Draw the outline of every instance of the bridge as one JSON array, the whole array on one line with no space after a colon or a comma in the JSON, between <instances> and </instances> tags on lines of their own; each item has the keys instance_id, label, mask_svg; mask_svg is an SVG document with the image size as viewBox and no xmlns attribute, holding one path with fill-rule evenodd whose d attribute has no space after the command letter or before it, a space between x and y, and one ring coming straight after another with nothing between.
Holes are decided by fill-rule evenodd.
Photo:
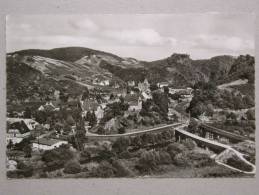
<instances>
[{"instance_id":1,"label":"bridge","mask_svg":"<svg viewBox=\"0 0 259 195\"><path fill-rule=\"evenodd\" d=\"M216 155L215 160L216 163L218 164L226 167L233 170L247 174L255 174L256 170L256 169L255 165L254 165L244 158L244 154L241 153L230 146L225 144L220 143L212 140L209 140L205 138L199 136L186 131L180 128L176 128L175 131L175 136L177 141L181 141L183 139L190 139L194 140L197 144L197 145L201 145L209 148L213 150L214 151L219 153L219 155ZM229 151L232 152L244 163L250 166L251 166L252 170L251 171L247 171L236 168L225 163L223 159L222 161L222 156Z\"/></svg>"},{"instance_id":2,"label":"bridge","mask_svg":"<svg viewBox=\"0 0 259 195\"><path fill-rule=\"evenodd\" d=\"M202 137L205 137L207 131L208 132L209 132L212 137L212 139L223 137L228 139L229 141L234 143L247 140L250 140L250 138L227 131L214 127L208 125L203 123L200 123L199 128L201 129L202 133Z\"/></svg>"},{"instance_id":3,"label":"bridge","mask_svg":"<svg viewBox=\"0 0 259 195\"><path fill-rule=\"evenodd\" d=\"M180 141L186 139L191 139L196 142L198 146L208 148L217 153L219 155L215 155L215 162L220 165L224 166L230 169L240 172L248 174L255 174L257 168L253 164L248 161L243 157L244 155L230 146L225 144L220 143L216 141L207 139L194 134L187 131L182 128L189 126L188 124L182 123L175 123L171 124L139 131L136 131L122 134L102 135L89 133L85 134L88 139L97 140L106 140L113 141L120 137L127 137L139 135L143 134L148 133L160 132L168 130L174 130L175 136L176 141ZM223 154L230 151L234 153L240 160L252 167L252 171L245 171L231 166L225 163L222 159ZM230 139L242 141L249 139L246 137L235 134L204 124L199 124L206 130L229 138Z\"/></svg>"}]
</instances>

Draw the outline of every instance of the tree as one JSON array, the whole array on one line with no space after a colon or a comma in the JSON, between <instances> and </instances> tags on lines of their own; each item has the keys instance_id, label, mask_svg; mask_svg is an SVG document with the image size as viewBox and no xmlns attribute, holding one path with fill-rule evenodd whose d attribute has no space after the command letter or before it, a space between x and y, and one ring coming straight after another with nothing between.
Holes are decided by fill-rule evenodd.
<instances>
[{"instance_id":1,"label":"tree","mask_svg":"<svg viewBox=\"0 0 259 195\"><path fill-rule=\"evenodd\" d=\"M25 154L24 157L26 158L30 158L31 157L32 149L30 145L25 145L27 146L24 146L23 150Z\"/></svg>"},{"instance_id":2,"label":"tree","mask_svg":"<svg viewBox=\"0 0 259 195\"><path fill-rule=\"evenodd\" d=\"M169 99L167 95L166 94L155 92L157 93L153 93L153 98L154 102L159 108L160 114L165 118L167 118L168 109Z\"/></svg>"},{"instance_id":3,"label":"tree","mask_svg":"<svg viewBox=\"0 0 259 195\"><path fill-rule=\"evenodd\" d=\"M164 92L167 96L169 94L169 90L168 86L164 86L163 88L164 90Z\"/></svg>"},{"instance_id":4,"label":"tree","mask_svg":"<svg viewBox=\"0 0 259 195\"><path fill-rule=\"evenodd\" d=\"M105 133L105 129L101 126L99 126L97 132L97 134L104 135Z\"/></svg>"},{"instance_id":5,"label":"tree","mask_svg":"<svg viewBox=\"0 0 259 195\"><path fill-rule=\"evenodd\" d=\"M71 115L69 115L66 120L67 123L71 126L75 124L75 121Z\"/></svg>"},{"instance_id":6,"label":"tree","mask_svg":"<svg viewBox=\"0 0 259 195\"><path fill-rule=\"evenodd\" d=\"M90 116L89 125L92 127L96 125L97 121L96 115L95 114L93 110Z\"/></svg>"},{"instance_id":7,"label":"tree","mask_svg":"<svg viewBox=\"0 0 259 195\"><path fill-rule=\"evenodd\" d=\"M75 142L76 140L77 149L81 151L83 149L85 140L86 139L85 135L86 131L85 129L84 122L82 119L79 123L77 123L76 127Z\"/></svg>"},{"instance_id":8,"label":"tree","mask_svg":"<svg viewBox=\"0 0 259 195\"><path fill-rule=\"evenodd\" d=\"M7 145L7 149L12 149L14 145L11 139L10 139Z\"/></svg>"},{"instance_id":9,"label":"tree","mask_svg":"<svg viewBox=\"0 0 259 195\"><path fill-rule=\"evenodd\" d=\"M69 174L75 174L81 172L81 167L79 163L80 162L74 161L70 161L65 164L63 172Z\"/></svg>"},{"instance_id":10,"label":"tree","mask_svg":"<svg viewBox=\"0 0 259 195\"><path fill-rule=\"evenodd\" d=\"M124 134L126 131L124 126L121 126L118 130L119 135L120 134Z\"/></svg>"},{"instance_id":11,"label":"tree","mask_svg":"<svg viewBox=\"0 0 259 195\"><path fill-rule=\"evenodd\" d=\"M85 91L83 93L81 100L83 101L88 98L89 98L90 93L89 92L88 88L86 87Z\"/></svg>"},{"instance_id":12,"label":"tree","mask_svg":"<svg viewBox=\"0 0 259 195\"><path fill-rule=\"evenodd\" d=\"M150 86L150 90L153 91L157 90L158 88L159 87L155 84L151 84Z\"/></svg>"},{"instance_id":13,"label":"tree","mask_svg":"<svg viewBox=\"0 0 259 195\"><path fill-rule=\"evenodd\" d=\"M255 111L250 109L250 111L249 109L246 113L248 121L249 120L255 120Z\"/></svg>"},{"instance_id":14,"label":"tree","mask_svg":"<svg viewBox=\"0 0 259 195\"><path fill-rule=\"evenodd\" d=\"M24 118L31 118L32 113L30 108L28 107L26 107L24 114Z\"/></svg>"},{"instance_id":15,"label":"tree","mask_svg":"<svg viewBox=\"0 0 259 195\"><path fill-rule=\"evenodd\" d=\"M128 138L124 137L122 137L118 138L114 143L113 142L112 149L115 150L115 152L120 153L126 150L127 150L127 149L130 144L130 140Z\"/></svg>"},{"instance_id":16,"label":"tree","mask_svg":"<svg viewBox=\"0 0 259 195\"><path fill-rule=\"evenodd\" d=\"M198 123L195 119L191 118L188 126L188 130L192 133L196 133L198 130Z\"/></svg>"}]
</instances>

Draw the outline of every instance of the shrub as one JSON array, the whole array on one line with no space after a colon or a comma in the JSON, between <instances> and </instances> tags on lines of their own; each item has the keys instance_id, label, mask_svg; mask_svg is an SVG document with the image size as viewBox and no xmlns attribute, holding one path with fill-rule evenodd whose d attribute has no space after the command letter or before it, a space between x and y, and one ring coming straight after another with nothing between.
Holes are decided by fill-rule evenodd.
<instances>
[{"instance_id":1,"label":"shrub","mask_svg":"<svg viewBox=\"0 0 259 195\"><path fill-rule=\"evenodd\" d=\"M43 153L42 157L42 161L47 162L45 163L57 162L59 164L63 164L69 160L73 158L73 154L72 151L70 151L69 147L65 145L62 146L58 148L56 148L52 150L48 150Z\"/></svg>"},{"instance_id":2,"label":"shrub","mask_svg":"<svg viewBox=\"0 0 259 195\"><path fill-rule=\"evenodd\" d=\"M112 162L112 166L114 167L115 172L115 176L118 177L132 177L134 175L133 172L121 161L115 160Z\"/></svg>"},{"instance_id":3,"label":"shrub","mask_svg":"<svg viewBox=\"0 0 259 195\"><path fill-rule=\"evenodd\" d=\"M176 155L175 156L173 160L173 163L177 165L182 167L186 167L190 165L189 159L187 158L185 154L181 153L180 153Z\"/></svg>"},{"instance_id":4,"label":"shrub","mask_svg":"<svg viewBox=\"0 0 259 195\"><path fill-rule=\"evenodd\" d=\"M80 153L80 157L79 161L81 164L89 162L91 159L91 154L88 150L84 150Z\"/></svg>"},{"instance_id":5,"label":"shrub","mask_svg":"<svg viewBox=\"0 0 259 195\"><path fill-rule=\"evenodd\" d=\"M176 142L171 144L167 147L167 152L168 152L172 159L174 159L174 158L178 153L182 153L183 151L187 150L185 146L179 143Z\"/></svg>"},{"instance_id":6,"label":"shrub","mask_svg":"<svg viewBox=\"0 0 259 195\"><path fill-rule=\"evenodd\" d=\"M190 139L187 139L183 141L183 145L190 150L194 149L197 145L196 142Z\"/></svg>"},{"instance_id":7,"label":"shrub","mask_svg":"<svg viewBox=\"0 0 259 195\"><path fill-rule=\"evenodd\" d=\"M123 137L118 138L114 143L113 142L112 148L115 152L120 153L126 150L127 150L127 149L130 144L130 142L129 138Z\"/></svg>"},{"instance_id":8,"label":"shrub","mask_svg":"<svg viewBox=\"0 0 259 195\"><path fill-rule=\"evenodd\" d=\"M80 162L74 161L69 161L67 164L66 162L63 172L69 174L75 174L80 172L81 171L81 167L79 163Z\"/></svg>"},{"instance_id":9,"label":"shrub","mask_svg":"<svg viewBox=\"0 0 259 195\"><path fill-rule=\"evenodd\" d=\"M159 163L162 164L168 164L172 163L172 160L170 154L165 151L161 151L160 153L159 151L160 161Z\"/></svg>"},{"instance_id":10,"label":"shrub","mask_svg":"<svg viewBox=\"0 0 259 195\"><path fill-rule=\"evenodd\" d=\"M17 177L22 177L20 176L27 177L31 177L33 174L33 167L30 165L26 165L26 164L22 162L18 162L17 165L17 169L19 170L14 170L17 172L15 173Z\"/></svg>"},{"instance_id":11,"label":"shrub","mask_svg":"<svg viewBox=\"0 0 259 195\"><path fill-rule=\"evenodd\" d=\"M115 170L111 164L107 161L102 161L98 167L97 168L93 168L90 174L92 178L93 177L101 177L103 178L114 177L115 173Z\"/></svg>"}]
</instances>

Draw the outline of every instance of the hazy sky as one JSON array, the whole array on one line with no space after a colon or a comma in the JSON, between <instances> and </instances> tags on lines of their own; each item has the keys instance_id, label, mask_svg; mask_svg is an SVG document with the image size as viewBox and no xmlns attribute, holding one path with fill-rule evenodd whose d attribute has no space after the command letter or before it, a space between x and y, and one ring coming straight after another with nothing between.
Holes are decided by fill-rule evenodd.
<instances>
[{"instance_id":1,"label":"hazy sky","mask_svg":"<svg viewBox=\"0 0 259 195\"><path fill-rule=\"evenodd\" d=\"M7 51L9 52L24 49L36 49L34 48L47 49L71 46L81 46L109 52L116 54L123 57L133 57L143 60L155 60L167 57L173 53L189 53L193 59L202 58L208 58L217 55L228 54L233 55L246 54L250 54L254 55L254 32L255 16L251 14L229 14L207 13L205 14L187 14L177 15L173 14L159 15L155 14L131 15L12 15L7 17Z\"/></svg>"}]
</instances>

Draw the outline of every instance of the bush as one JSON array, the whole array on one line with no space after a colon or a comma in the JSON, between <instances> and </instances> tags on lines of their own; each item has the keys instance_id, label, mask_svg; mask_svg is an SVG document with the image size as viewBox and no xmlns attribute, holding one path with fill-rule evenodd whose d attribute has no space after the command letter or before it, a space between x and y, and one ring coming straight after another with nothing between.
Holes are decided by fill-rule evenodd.
<instances>
[{"instance_id":1,"label":"bush","mask_svg":"<svg viewBox=\"0 0 259 195\"><path fill-rule=\"evenodd\" d=\"M126 150L127 150L127 149L130 144L130 142L129 138L123 137L118 138L114 143L113 142L112 148L115 152L120 153Z\"/></svg>"},{"instance_id":2,"label":"bush","mask_svg":"<svg viewBox=\"0 0 259 195\"><path fill-rule=\"evenodd\" d=\"M69 174L75 174L80 172L81 171L81 167L79 163L80 162L73 161L69 161L67 164L66 162L63 172Z\"/></svg>"},{"instance_id":3,"label":"bush","mask_svg":"<svg viewBox=\"0 0 259 195\"><path fill-rule=\"evenodd\" d=\"M183 145L179 143L176 142L171 144L167 147L167 152L168 152L172 159L174 159L174 157L178 154L183 152L187 150L187 148Z\"/></svg>"},{"instance_id":4,"label":"bush","mask_svg":"<svg viewBox=\"0 0 259 195\"><path fill-rule=\"evenodd\" d=\"M121 152L118 156L118 158L124 159L128 159L132 158L132 154L128 151L125 151Z\"/></svg>"},{"instance_id":5,"label":"bush","mask_svg":"<svg viewBox=\"0 0 259 195\"><path fill-rule=\"evenodd\" d=\"M64 163L63 161L55 160L56 161L47 162L45 168L44 166L44 171L50 172L55 170L60 169L64 167Z\"/></svg>"},{"instance_id":6,"label":"bush","mask_svg":"<svg viewBox=\"0 0 259 195\"><path fill-rule=\"evenodd\" d=\"M42 161L47 162L45 163L57 162L63 164L69 160L71 160L73 158L73 154L72 151L70 151L69 147L65 145L62 146L58 148L56 148L52 150L48 150L43 153L42 157Z\"/></svg>"},{"instance_id":7,"label":"bush","mask_svg":"<svg viewBox=\"0 0 259 195\"><path fill-rule=\"evenodd\" d=\"M121 161L115 160L112 162L112 166L114 167L115 172L115 176L118 177L130 177L134 176L133 172L125 165L126 164Z\"/></svg>"},{"instance_id":8,"label":"bush","mask_svg":"<svg viewBox=\"0 0 259 195\"><path fill-rule=\"evenodd\" d=\"M115 175L115 170L111 164L107 161L102 161L98 167L97 168L93 168L90 174L91 177L99 177L103 178L114 177Z\"/></svg>"},{"instance_id":9,"label":"bush","mask_svg":"<svg viewBox=\"0 0 259 195\"><path fill-rule=\"evenodd\" d=\"M162 164L171 164L172 162L172 160L170 154L165 151L161 151L160 153L159 151L160 161L159 163Z\"/></svg>"},{"instance_id":10,"label":"bush","mask_svg":"<svg viewBox=\"0 0 259 195\"><path fill-rule=\"evenodd\" d=\"M187 139L183 141L183 145L190 150L194 149L197 145L196 142L190 139Z\"/></svg>"},{"instance_id":11,"label":"bush","mask_svg":"<svg viewBox=\"0 0 259 195\"><path fill-rule=\"evenodd\" d=\"M17 165L17 169L19 170L15 170L15 171L11 173L10 171L9 175L11 176L15 176L19 178L20 177L31 177L33 174L33 167L30 165L26 165L26 164L22 162L18 162Z\"/></svg>"},{"instance_id":12,"label":"bush","mask_svg":"<svg viewBox=\"0 0 259 195\"><path fill-rule=\"evenodd\" d=\"M81 164L89 162L91 159L91 153L89 151L85 150L80 153L80 157L79 161Z\"/></svg>"},{"instance_id":13,"label":"bush","mask_svg":"<svg viewBox=\"0 0 259 195\"><path fill-rule=\"evenodd\" d=\"M176 155L173 160L173 163L177 165L182 167L186 167L190 165L190 162L188 158L187 158L185 154L181 153L180 153Z\"/></svg>"},{"instance_id":14,"label":"bush","mask_svg":"<svg viewBox=\"0 0 259 195\"><path fill-rule=\"evenodd\" d=\"M211 165L214 161L211 159L209 155L205 153L201 153L195 152L194 151L192 152L187 154L187 156L196 168L197 167L202 167Z\"/></svg>"}]
</instances>

